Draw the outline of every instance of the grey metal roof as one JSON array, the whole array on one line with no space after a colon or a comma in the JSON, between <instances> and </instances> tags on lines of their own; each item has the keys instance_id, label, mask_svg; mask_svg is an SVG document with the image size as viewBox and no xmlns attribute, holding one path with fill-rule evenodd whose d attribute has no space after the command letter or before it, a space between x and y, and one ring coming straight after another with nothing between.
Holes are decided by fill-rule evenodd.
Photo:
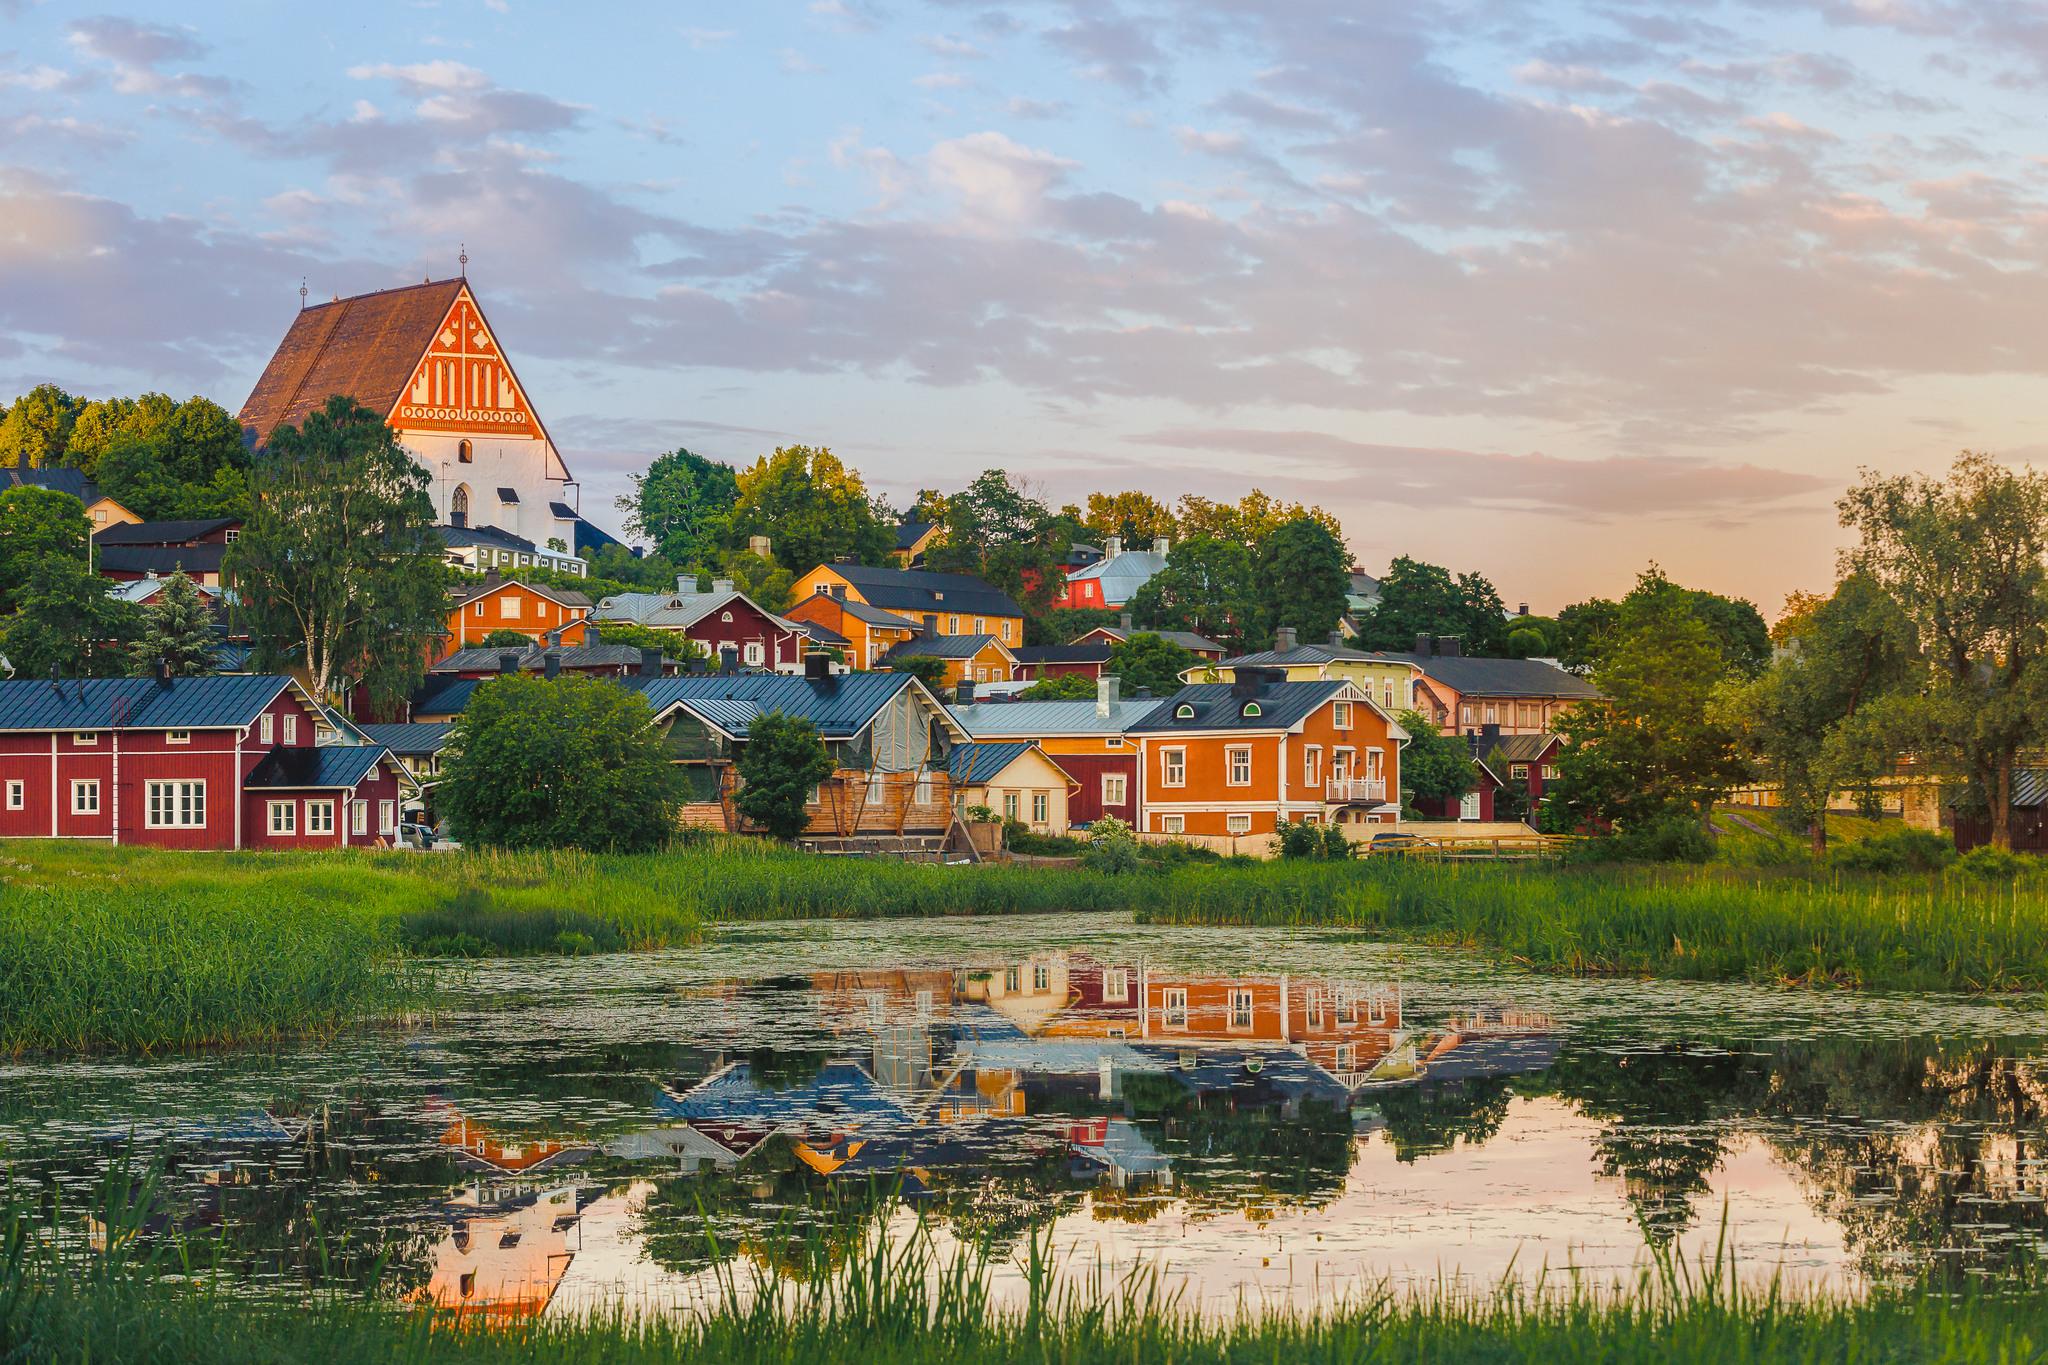
<instances>
[{"instance_id":1,"label":"grey metal roof","mask_svg":"<svg viewBox=\"0 0 2048 1365\"><path fill-rule=\"evenodd\" d=\"M1540 761L1551 748L1560 741L1560 736L1546 733L1526 734L1503 734L1490 737L1475 733L1467 736L1470 749L1475 759L1484 760L1499 749L1505 763L1528 763Z\"/></svg>"},{"instance_id":2,"label":"grey metal roof","mask_svg":"<svg viewBox=\"0 0 2048 1365\"><path fill-rule=\"evenodd\" d=\"M1300 644L1289 650L1263 650L1222 660L1224 666L1287 666L1318 665L1335 661L1366 662L1400 662L1408 657L1345 647L1336 647L1325 644Z\"/></svg>"},{"instance_id":3,"label":"grey metal roof","mask_svg":"<svg viewBox=\"0 0 2048 1365\"><path fill-rule=\"evenodd\" d=\"M1196 653L1222 654L1224 648L1220 643L1194 632L1175 630L1136 628L1127 631L1119 626L1103 626L1083 633L1082 639L1089 634L1100 632L1120 642L1137 635L1152 634Z\"/></svg>"},{"instance_id":4,"label":"grey metal roof","mask_svg":"<svg viewBox=\"0 0 2048 1365\"><path fill-rule=\"evenodd\" d=\"M1021 646L1011 651L1019 663L1107 663L1113 647L1106 643L1096 644L1037 646Z\"/></svg>"},{"instance_id":5,"label":"grey metal roof","mask_svg":"<svg viewBox=\"0 0 2048 1365\"><path fill-rule=\"evenodd\" d=\"M520 671L543 671L548 653L560 654L562 669L573 671L600 668L637 668L643 659L639 646L601 643L593 646L563 646L549 647L533 644L520 651L487 647L473 647L457 650L431 667L430 674L443 674L499 670L501 654L517 653ZM674 662L665 658L664 663Z\"/></svg>"},{"instance_id":6,"label":"grey metal roof","mask_svg":"<svg viewBox=\"0 0 2048 1365\"><path fill-rule=\"evenodd\" d=\"M240 518L213 518L209 519L150 521L109 525L94 533L93 538L98 545L161 546L178 546L202 536L240 525Z\"/></svg>"},{"instance_id":7,"label":"grey metal roof","mask_svg":"<svg viewBox=\"0 0 2048 1365\"><path fill-rule=\"evenodd\" d=\"M1104 600L1111 607L1121 607L1151 578L1165 567L1168 557L1149 550L1129 550L1071 571L1066 576L1068 582L1093 580L1100 583Z\"/></svg>"},{"instance_id":8,"label":"grey metal roof","mask_svg":"<svg viewBox=\"0 0 2048 1365\"><path fill-rule=\"evenodd\" d=\"M430 676L426 684L411 700L411 712L416 715L457 715L465 709L475 689L489 679L457 678L438 679Z\"/></svg>"},{"instance_id":9,"label":"grey metal roof","mask_svg":"<svg viewBox=\"0 0 2048 1365\"><path fill-rule=\"evenodd\" d=\"M846 614L869 625L917 631L922 628L920 621L913 619L863 603L844 599L834 599Z\"/></svg>"},{"instance_id":10,"label":"grey metal roof","mask_svg":"<svg viewBox=\"0 0 2048 1365\"><path fill-rule=\"evenodd\" d=\"M1115 735L1124 733L1158 707L1158 700L1150 698L1122 699L1111 705L1109 716L1098 715L1094 700L994 702L948 708L967 732L978 739L994 737L1050 738L1054 737Z\"/></svg>"},{"instance_id":11,"label":"grey metal roof","mask_svg":"<svg viewBox=\"0 0 2048 1365\"><path fill-rule=\"evenodd\" d=\"M801 632L817 643L836 646L849 644L848 638L821 624L813 622L777 617L778 622L789 629Z\"/></svg>"},{"instance_id":12,"label":"grey metal roof","mask_svg":"<svg viewBox=\"0 0 2048 1365\"><path fill-rule=\"evenodd\" d=\"M918 540L933 528L935 523L927 521L907 520L898 525L895 548L900 551L907 551L913 548Z\"/></svg>"},{"instance_id":13,"label":"grey metal roof","mask_svg":"<svg viewBox=\"0 0 2048 1365\"><path fill-rule=\"evenodd\" d=\"M624 543L615 536L583 518L579 517L575 523L573 548L578 556L588 558L604 547L614 545L627 548Z\"/></svg>"},{"instance_id":14,"label":"grey metal roof","mask_svg":"<svg viewBox=\"0 0 2048 1365\"><path fill-rule=\"evenodd\" d=\"M285 676L264 674L173 678L166 683L153 679L17 680L0 681L0 731L76 731L110 729L206 729L247 727L292 681Z\"/></svg>"},{"instance_id":15,"label":"grey metal roof","mask_svg":"<svg viewBox=\"0 0 2048 1365\"><path fill-rule=\"evenodd\" d=\"M1342 679L1270 683L1254 696L1236 696L1233 683L1190 684L1156 705L1150 714L1130 729L1134 732L1154 732L1222 730L1263 731L1289 729L1348 686ZM1193 716L1179 719L1176 713L1183 706L1193 706ZM1257 703L1258 715L1243 714L1247 703Z\"/></svg>"},{"instance_id":16,"label":"grey metal roof","mask_svg":"<svg viewBox=\"0 0 2048 1365\"><path fill-rule=\"evenodd\" d=\"M449 549L476 546L532 552L538 548L532 541L493 526L458 527L443 525L434 528Z\"/></svg>"},{"instance_id":17,"label":"grey metal roof","mask_svg":"<svg viewBox=\"0 0 2048 1365\"><path fill-rule=\"evenodd\" d=\"M1032 751L1037 746L1029 741L974 743L959 745L951 753L948 765L949 774L957 784L980 785L992 780L1014 761Z\"/></svg>"},{"instance_id":18,"label":"grey metal roof","mask_svg":"<svg viewBox=\"0 0 2048 1365\"><path fill-rule=\"evenodd\" d=\"M984 580L970 575L843 564L825 566L854 586L870 605L888 610L916 613L932 612L1022 617L1023 611L1014 601Z\"/></svg>"},{"instance_id":19,"label":"grey metal roof","mask_svg":"<svg viewBox=\"0 0 2048 1365\"><path fill-rule=\"evenodd\" d=\"M1438 679L1461 694L1477 696L1536 696L1566 698L1597 698L1603 695L1589 681L1546 662L1534 659L1514 659L1390 653L1378 657L1413 663L1428 677Z\"/></svg>"},{"instance_id":20,"label":"grey metal roof","mask_svg":"<svg viewBox=\"0 0 2048 1365\"><path fill-rule=\"evenodd\" d=\"M453 727L452 722L413 722L414 723L366 724L359 727L370 740L387 748L394 754L404 756L438 753L444 747Z\"/></svg>"},{"instance_id":21,"label":"grey metal roof","mask_svg":"<svg viewBox=\"0 0 2048 1365\"><path fill-rule=\"evenodd\" d=\"M109 593L111 597L138 604L163 589L167 580L162 578L145 578L115 583ZM195 583L193 587L211 604L221 597L223 589L218 586Z\"/></svg>"},{"instance_id":22,"label":"grey metal roof","mask_svg":"<svg viewBox=\"0 0 2048 1365\"><path fill-rule=\"evenodd\" d=\"M2012 776L2012 795L2011 804L2015 807L2035 807L2048 805L2048 769L2015 767Z\"/></svg>"},{"instance_id":23,"label":"grey metal roof","mask_svg":"<svg viewBox=\"0 0 2048 1365\"><path fill-rule=\"evenodd\" d=\"M288 789L343 789L352 787L371 774L378 762L389 755L383 744L275 748L263 758L251 773L246 785L253 788Z\"/></svg>"},{"instance_id":24,"label":"grey metal roof","mask_svg":"<svg viewBox=\"0 0 2048 1365\"><path fill-rule=\"evenodd\" d=\"M895 659L924 656L946 659L971 659L992 644L1006 653L1010 652L991 634L971 634L967 635L921 635L898 644L883 656L884 664Z\"/></svg>"},{"instance_id":25,"label":"grey metal roof","mask_svg":"<svg viewBox=\"0 0 2048 1365\"><path fill-rule=\"evenodd\" d=\"M219 573L226 546L219 544L203 544L195 546L106 545L95 550L94 559L100 572L125 572L166 576L173 572L200 573Z\"/></svg>"},{"instance_id":26,"label":"grey metal roof","mask_svg":"<svg viewBox=\"0 0 2048 1365\"><path fill-rule=\"evenodd\" d=\"M98 500L100 495L96 484L79 469L59 466L36 468L23 468L16 466L8 466L0 470L0 487L31 486L69 494L88 504Z\"/></svg>"},{"instance_id":27,"label":"grey metal roof","mask_svg":"<svg viewBox=\"0 0 2048 1365\"><path fill-rule=\"evenodd\" d=\"M888 672L856 672L821 680L774 674L697 675L654 679L635 676L618 680L621 684L642 692L658 715L679 703L739 738L757 715L772 712L809 719L827 739L848 739L860 733L904 688L918 685L912 675ZM753 711L718 704L731 702L746 703ZM712 711L734 723L712 719Z\"/></svg>"}]
</instances>

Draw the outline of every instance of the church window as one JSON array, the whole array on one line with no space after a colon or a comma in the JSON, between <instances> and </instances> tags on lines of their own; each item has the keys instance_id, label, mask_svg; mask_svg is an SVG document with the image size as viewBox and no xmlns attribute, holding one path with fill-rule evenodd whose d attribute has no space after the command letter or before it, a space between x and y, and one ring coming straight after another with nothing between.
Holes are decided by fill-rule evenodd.
<instances>
[{"instance_id":1,"label":"church window","mask_svg":"<svg viewBox=\"0 0 2048 1365\"><path fill-rule=\"evenodd\" d=\"M471 441L464 439L458 442L458 460L463 463L473 463L473 449Z\"/></svg>"},{"instance_id":2,"label":"church window","mask_svg":"<svg viewBox=\"0 0 2048 1365\"><path fill-rule=\"evenodd\" d=\"M469 510L469 492L466 485L456 487L451 497L450 508L450 524L457 528L467 527Z\"/></svg>"}]
</instances>

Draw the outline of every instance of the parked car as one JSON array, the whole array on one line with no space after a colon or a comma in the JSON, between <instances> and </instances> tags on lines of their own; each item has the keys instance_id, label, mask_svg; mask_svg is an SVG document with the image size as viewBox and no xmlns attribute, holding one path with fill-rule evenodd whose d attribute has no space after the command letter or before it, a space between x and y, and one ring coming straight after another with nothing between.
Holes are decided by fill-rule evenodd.
<instances>
[{"instance_id":1,"label":"parked car","mask_svg":"<svg viewBox=\"0 0 2048 1365\"><path fill-rule=\"evenodd\" d=\"M445 823L437 828L422 822L404 822L399 825L398 847L423 851L457 851L462 845L448 836Z\"/></svg>"},{"instance_id":2,"label":"parked car","mask_svg":"<svg viewBox=\"0 0 2048 1365\"><path fill-rule=\"evenodd\" d=\"M1398 854L1416 850L1422 846L1422 842L1416 835L1400 832L1385 832L1374 835L1363 850L1365 857L1377 854Z\"/></svg>"}]
</instances>

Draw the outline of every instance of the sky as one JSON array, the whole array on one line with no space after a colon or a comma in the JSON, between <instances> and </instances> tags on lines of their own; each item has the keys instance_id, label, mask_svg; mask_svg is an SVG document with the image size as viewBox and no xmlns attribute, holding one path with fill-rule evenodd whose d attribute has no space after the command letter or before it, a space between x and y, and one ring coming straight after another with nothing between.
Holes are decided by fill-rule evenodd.
<instances>
[{"instance_id":1,"label":"sky","mask_svg":"<svg viewBox=\"0 0 2048 1365\"><path fill-rule=\"evenodd\" d=\"M1543 611L1624 588L1652 560L1681 582L1750 597L1771 615L1789 590L1825 588L1841 538L1832 503L1861 470L1937 472L1964 447L2023 462L2047 452L2040 357L2048 337L2048 6L2016 0L1688 0L1571 4L1494 0L1089 0L833 0L577 5L520 0L92 6L0 0L0 400L46 380L87 396L157 389L239 407L308 287L315 300L455 273L462 248L480 301L580 484L584 513L615 530L629 475L676 445L739 463L791 442L829 445L897 504L1001 466L1056 505L1104 488L1231 498L1253 486L1337 512L1364 568L1404 553L1491 577L1507 601Z\"/></svg>"}]
</instances>

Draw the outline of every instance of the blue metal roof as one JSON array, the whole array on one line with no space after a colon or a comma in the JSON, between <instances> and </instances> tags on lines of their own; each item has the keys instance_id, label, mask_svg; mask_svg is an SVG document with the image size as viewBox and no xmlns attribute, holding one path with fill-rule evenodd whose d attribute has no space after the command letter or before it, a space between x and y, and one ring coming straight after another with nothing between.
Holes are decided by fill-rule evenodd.
<instances>
[{"instance_id":1,"label":"blue metal roof","mask_svg":"<svg viewBox=\"0 0 2048 1365\"><path fill-rule=\"evenodd\" d=\"M1024 736L1040 738L1119 735L1146 718L1157 708L1157 701L1149 698L1124 698L1111 705L1109 716L1098 715L1095 700L990 702L948 708L968 732L978 738Z\"/></svg>"},{"instance_id":2,"label":"blue metal roof","mask_svg":"<svg viewBox=\"0 0 2048 1365\"><path fill-rule=\"evenodd\" d=\"M1266 731L1289 729L1348 686L1343 680L1268 683L1256 695L1238 695L1231 683L1191 684L1174 693L1137 724L1130 727L1132 732L1153 732L1225 730ZM1182 707L1192 707L1192 716L1182 717L1178 714ZM1247 703L1256 703L1256 714L1245 715Z\"/></svg>"},{"instance_id":3,"label":"blue metal roof","mask_svg":"<svg viewBox=\"0 0 2048 1365\"><path fill-rule=\"evenodd\" d=\"M265 674L173 678L165 683L152 679L0 680L0 731L74 731L108 729L186 729L239 728L249 725L279 693L292 685L286 676Z\"/></svg>"},{"instance_id":4,"label":"blue metal roof","mask_svg":"<svg viewBox=\"0 0 2048 1365\"><path fill-rule=\"evenodd\" d=\"M252 771L246 785L253 788L290 789L343 789L352 787L371 774L377 763L390 755L383 744L364 745L332 745L310 748L274 749Z\"/></svg>"},{"instance_id":5,"label":"blue metal roof","mask_svg":"<svg viewBox=\"0 0 2048 1365\"><path fill-rule=\"evenodd\" d=\"M739 738L754 716L742 716L740 708L716 704L737 702L752 705L755 714L774 712L808 719L827 739L847 739L859 734L898 693L917 682L911 675L887 672L856 672L821 680L774 674L705 675L653 678L637 676L620 679L620 684L642 692L658 715L679 703ZM737 729L712 719L712 709L732 720Z\"/></svg>"},{"instance_id":6,"label":"blue metal roof","mask_svg":"<svg viewBox=\"0 0 2048 1365\"><path fill-rule=\"evenodd\" d=\"M1034 744L1027 741L1002 743L976 743L957 746L949 756L949 774L956 783L963 785L982 785L992 780L1013 762L1033 750Z\"/></svg>"},{"instance_id":7,"label":"blue metal roof","mask_svg":"<svg viewBox=\"0 0 2048 1365\"><path fill-rule=\"evenodd\" d=\"M451 678L444 681L430 677L427 686L415 694L411 702L411 710L416 715L438 716L459 714L465 709L476 687L490 679Z\"/></svg>"},{"instance_id":8,"label":"blue metal roof","mask_svg":"<svg viewBox=\"0 0 2048 1365\"><path fill-rule=\"evenodd\" d=\"M662 1091L654 1101L657 1114L670 1119L751 1123L770 1126L799 1125L822 1119L837 1123L860 1118L901 1119L904 1109L861 1068L847 1061L829 1062L809 1083L787 1089L763 1089L754 1078L749 1063L735 1063L682 1095Z\"/></svg>"},{"instance_id":9,"label":"blue metal roof","mask_svg":"<svg viewBox=\"0 0 2048 1365\"><path fill-rule=\"evenodd\" d=\"M984 649L993 645L1008 655L1008 649L999 644L995 636L988 634L966 634L960 635L918 636L894 646L882 659L885 663L895 659L925 656L946 659L973 659Z\"/></svg>"},{"instance_id":10,"label":"blue metal roof","mask_svg":"<svg viewBox=\"0 0 2048 1365\"><path fill-rule=\"evenodd\" d=\"M452 722L414 722L399 724L368 724L357 727L374 743L384 746L396 755L437 754L444 746L452 728Z\"/></svg>"}]
</instances>

